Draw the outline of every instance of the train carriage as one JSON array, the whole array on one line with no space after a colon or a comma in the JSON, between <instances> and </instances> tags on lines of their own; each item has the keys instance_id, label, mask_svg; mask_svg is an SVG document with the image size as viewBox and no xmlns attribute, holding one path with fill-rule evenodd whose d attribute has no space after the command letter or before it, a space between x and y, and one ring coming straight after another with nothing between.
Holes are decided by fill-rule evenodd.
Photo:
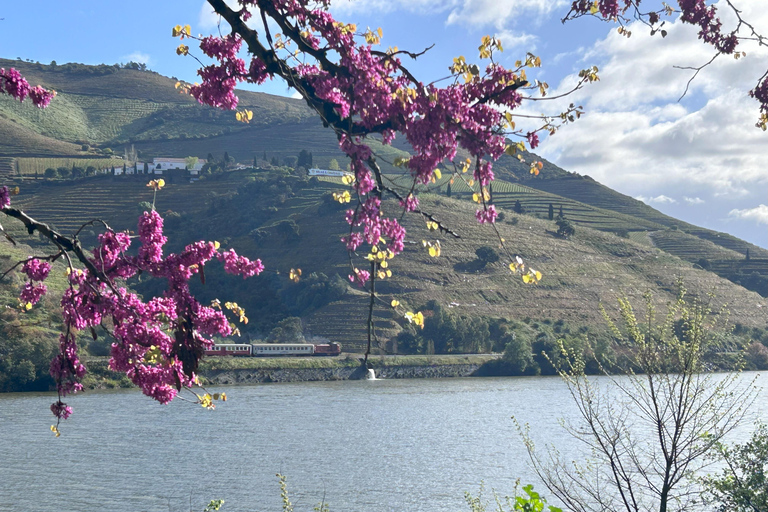
<instances>
[{"instance_id":1,"label":"train carriage","mask_svg":"<svg viewBox=\"0 0 768 512\"><path fill-rule=\"evenodd\" d=\"M315 345L311 344L251 344L252 351L250 355L257 356L284 356L288 355L305 356L310 356L315 354Z\"/></svg>"},{"instance_id":2,"label":"train carriage","mask_svg":"<svg viewBox=\"0 0 768 512\"><path fill-rule=\"evenodd\" d=\"M273 356L337 356L341 354L341 345L334 342L330 342L326 344L301 344L297 343L291 344L229 344L223 343L215 344L209 349L205 350L205 355L216 356L256 357Z\"/></svg>"},{"instance_id":3,"label":"train carriage","mask_svg":"<svg viewBox=\"0 0 768 512\"><path fill-rule=\"evenodd\" d=\"M224 356L234 356L247 357L252 355L251 344L215 344L209 349L205 350L205 355Z\"/></svg>"}]
</instances>

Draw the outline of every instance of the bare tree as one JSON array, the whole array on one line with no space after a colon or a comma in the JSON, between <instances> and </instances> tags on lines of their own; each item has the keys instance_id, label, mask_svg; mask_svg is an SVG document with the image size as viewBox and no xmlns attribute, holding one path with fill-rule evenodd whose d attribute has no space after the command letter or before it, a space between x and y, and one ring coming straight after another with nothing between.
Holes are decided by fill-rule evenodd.
<instances>
[{"instance_id":1,"label":"bare tree","mask_svg":"<svg viewBox=\"0 0 768 512\"><path fill-rule=\"evenodd\" d=\"M665 319L658 324L651 294L646 294L646 312L639 321L626 297L619 300L620 323L616 324L603 309L603 313L620 347L619 373L611 374L604 369L605 377L586 377L584 356L565 349L557 370L567 385L579 413L579 421L564 425L571 436L587 447L591 456L583 463L566 460L555 447L550 447L546 456L537 452L527 430L521 429L534 469L552 494L562 501L567 509L579 512L606 511L688 511L697 509L698 488L691 476L710 462L704 455L738 424L756 397L754 382L745 383L737 373L717 374L706 371L706 356L715 352L720 345L716 329L724 315L711 315L710 307L698 301L687 301L681 284L677 302L669 306Z\"/></svg>"}]
</instances>

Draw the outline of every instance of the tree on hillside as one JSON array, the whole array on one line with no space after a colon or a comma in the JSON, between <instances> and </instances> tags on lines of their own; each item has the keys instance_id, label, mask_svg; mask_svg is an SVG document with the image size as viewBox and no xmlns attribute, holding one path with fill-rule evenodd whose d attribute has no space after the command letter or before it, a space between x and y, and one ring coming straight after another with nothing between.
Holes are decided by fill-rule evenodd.
<instances>
[{"instance_id":1,"label":"tree on hillside","mask_svg":"<svg viewBox=\"0 0 768 512\"><path fill-rule=\"evenodd\" d=\"M338 160L334 158L333 158L329 161L328 168L330 170L341 170L340 167Z\"/></svg>"},{"instance_id":2,"label":"tree on hillside","mask_svg":"<svg viewBox=\"0 0 768 512\"><path fill-rule=\"evenodd\" d=\"M201 83L182 87L199 102L216 108L238 110L235 87L243 82L259 84L275 76L286 81L334 133L354 175L351 194L337 193L342 202L352 203L345 216L351 228L343 240L351 258L350 279L368 291L371 309L377 298L376 282L389 277L388 262L404 250L406 233L399 220L406 211L419 216L439 236L459 236L432 212L421 209L415 190L439 177L438 166L446 165L473 190L477 222L493 226L498 212L489 202L488 188L493 178L493 162L505 153L523 158L539 144L539 133L553 133L563 124L577 120L582 109L571 104L559 116L543 116L535 131L519 128L518 107L546 96L547 86L531 76L542 61L530 53L508 70L497 62L503 45L496 37L484 37L479 48L479 65L458 56L451 65L448 79L424 85L404 66L401 56L417 58L423 55L401 50L381 51L375 48L383 35L377 30L358 31L357 26L333 20L326 3L277 0L250 0L242 2L260 13L265 30L246 23L253 13L247 8L231 7L223 0L207 0L225 27L215 35L198 38L189 26L173 27L173 35L182 39L177 54L194 56L187 43L198 40L200 52L215 62L200 70ZM163 219L154 208L139 218L137 257L125 254L133 240L104 226L97 247L87 254L76 238L69 238L10 206L10 189L1 188L0 207L5 214L21 221L31 235L36 231L55 244L51 254L23 261L22 272L29 278L21 293L22 304L33 306L46 291L44 282L50 270L50 261L63 259L68 263L71 287L62 299L65 327L60 339L60 352L50 367L60 396L51 409L59 419L68 417L72 410L61 398L80 389L85 369L79 359L75 332L106 328L113 340L111 367L124 373L148 395L164 404L195 384L198 361L215 336L228 336L232 331L227 313L242 320L244 313L233 303L203 306L189 292L188 281L216 258L227 272L248 276L262 272L261 262L243 258L213 242L194 242L178 254L164 254ZM712 8L702 8L703 1L681 2L681 21L699 26L702 38L720 54L734 54L742 32L724 34ZM590 15L621 22L634 15L659 32L665 12L641 12L635 0L622 0L624 11L617 0L600 0L596 3L575 1L567 19ZM401 187L386 182L368 138L389 146L399 133L413 149L411 157L395 161L411 178L410 186ZM31 86L13 69L0 69L0 92L23 102L28 96L36 106L46 107L55 93ZM169 286L164 296L146 301L121 288L122 281L138 272L160 279ZM531 284L542 276L501 247L511 269ZM751 93L760 103L762 127L768 122L768 81L765 75ZM599 79L596 66L581 70L575 90ZM393 305L406 320L423 328L423 316ZM282 41L278 46L270 34L268 19L279 27ZM372 312L369 308L366 362L373 338ZM242 108L234 118L247 122L253 114ZM211 406L211 396L197 396L198 403ZM749 38L756 39L749 25L739 24ZM149 185L157 192L165 182L152 180ZM468 156L465 160L455 158L459 148ZM227 153L223 165L231 162Z\"/></svg>"},{"instance_id":3,"label":"tree on hillside","mask_svg":"<svg viewBox=\"0 0 768 512\"><path fill-rule=\"evenodd\" d=\"M299 154L297 159L296 166L299 167L304 167L305 169L309 169L313 167L313 162L312 153L304 149L302 149Z\"/></svg>"},{"instance_id":4,"label":"tree on hillside","mask_svg":"<svg viewBox=\"0 0 768 512\"><path fill-rule=\"evenodd\" d=\"M524 208L519 200L515 200L514 206L513 207L513 211L518 214L524 214L525 212Z\"/></svg>"},{"instance_id":5,"label":"tree on hillside","mask_svg":"<svg viewBox=\"0 0 768 512\"><path fill-rule=\"evenodd\" d=\"M185 158L185 164L187 169L193 169L197 164L199 160L199 158L195 156L189 156Z\"/></svg>"},{"instance_id":6,"label":"tree on hillside","mask_svg":"<svg viewBox=\"0 0 768 512\"><path fill-rule=\"evenodd\" d=\"M554 445L545 456L537 451L529 435L522 431L534 469L550 491L572 511L680 512L700 510L700 488L689 477L707 465L706 454L738 425L757 396L754 381L744 384L739 373L725 374L706 373L704 366L704 355L723 348L714 328L722 318L711 316L708 305L687 298L681 283L677 300L658 321L651 293L645 294L645 314L638 318L627 298L619 300L620 323L616 323L602 310L608 324L623 350L622 357L616 364L620 371L614 375L603 368L607 382L585 376L586 358L579 352L562 348L563 359L553 361L561 377L567 386L578 410L578 421L571 420L564 425L569 434L589 450L588 459L581 463L562 457Z\"/></svg>"},{"instance_id":7,"label":"tree on hillside","mask_svg":"<svg viewBox=\"0 0 768 512\"><path fill-rule=\"evenodd\" d=\"M556 222L557 228L557 235L563 238L569 238L575 234L575 229L570 221L558 215Z\"/></svg>"},{"instance_id":8,"label":"tree on hillside","mask_svg":"<svg viewBox=\"0 0 768 512\"><path fill-rule=\"evenodd\" d=\"M548 210L548 219L550 220L554 220L554 208L552 203L549 203Z\"/></svg>"}]
</instances>

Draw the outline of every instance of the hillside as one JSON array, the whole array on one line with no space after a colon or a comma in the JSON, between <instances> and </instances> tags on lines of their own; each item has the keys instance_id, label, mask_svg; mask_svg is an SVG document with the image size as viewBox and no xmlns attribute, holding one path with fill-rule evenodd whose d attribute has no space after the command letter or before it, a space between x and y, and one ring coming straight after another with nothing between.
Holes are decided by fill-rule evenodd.
<instances>
[{"instance_id":1,"label":"hillside","mask_svg":"<svg viewBox=\"0 0 768 512\"><path fill-rule=\"evenodd\" d=\"M462 235L460 239L441 237L443 257L429 258L419 241L435 238L417 217L407 216L404 221L410 240L403 255L392 262L393 277L378 284L383 299L375 317L382 343L398 333L401 321L386 304L394 297L415 310L434 300L458 314L471 316L560 320L573 327L603 324L597 306L601 301L611 306L619 295L626 294L638 302L645 290L654 290L660 302L671 299L676 279L682 276L691 293L704 297L713 290L718 304L728 303L732 321L747 327L768 327L768 301L756 294L653 246L580 225L571 240L554 236L554 222L534 216L515 214L497 201L505 217L498 227L511 250L545 275L540 285L530 287L508 271L506 257L483 268L477 265L475 249L482 245L499 248L493 230L474 222L474 203L465 199L425 192L421 204ZM366 298L351 289L327 303L307 306L291 295L310 283L325 285L328 281L308 279L311 273L346 279L349 269L347 255L339 240L347 228L343 218L343 207L332 201L330 193L343 187L332 179L320 180L283 171L246 170L211 176L196 183L171 183L157 195L157 208L166 215L171 251L200 238L214 239L249 256L262 258L270 274L253 282L228 278L211 269L206 287L198 289L204 295L239 302L249 311L253 336L263 336L281 318L299 312L311 334L341 341L348 349L361 348L365 335ZM152 200L142 177L103 177L40 185L23 191L14 202L40 219L46 219L66 233L72 233L79 225L98 216L117 229L133 229L140 202ZM291 268L303 268L306 284L293 286L285 276ZM710 243L712 259L726 260L731 251ZM524 195L529 189L510 184L510 194ZM577 216L576 203L567 203L566 215ZM158 291L145 287L145 294ZM5 227L16 233L12 223Z\"/></svg>"},{"instance_id":2,"label":"hillside","mask_svg":"<svg viewBox=\"0 0 768 512\"><path fill-rule=\"evenodd\" d=\"M59 93L51 107L43 111L0 96L0 180L24 182L22 203L42 215L51 215L56 225L71 230L77 223L65 214L79 196L93 198L89 212L93 215L108 215L111 208L132 209L126 202L130 194L97 190L101 182L70 190L66 181L41 184L42 170L56 160L40 158L58 156L58 166L68 167L75 158L85 167L101 157L105 167L115 166L112 154L120 155L132 143L142 158L193 156L221 159L226 152L238 162L249 163L258 160L289 162L303 149L312 152L315 166L325 167L333 157L345 165L335 138L301 100L243 91L239 92L240 105L254 111L254 120L248 125L235 121L233 114L203 107L174 88L175 80L156 73L103 65L66 64L54 66L0 59L0 67L16 67L32 81L55 89ZM650 247L655 247L768 296L768 251L728 235L688 224L663 214L641 202L606 187L588 177L570 173L545 160L540 176L531 175L527 164L505 155L495 165L494 202L510 211L518 201L527 214L547 218L550 205L578 227L587 227L618 235ZM200 209L209 196L233 192L220 182L204 194L193 187L180 187L171 209L182 211ZM387 163L407 153L409 147L400 137L391 148L373 143L386 173L400 172ZM427 189L446 196L450 177L445 172L442 180ZM465 198L472 193L457 179L450 190L455 197ZM47 186L62 193L54 199L47 195ZM139 182L129 185L114 183L114 187L142 187ZM525 155L528 162L539 159L536 155ZM394 183L405 182L393 173ZM34 202L31 195L43 194ZM29 169L37 169L37 177Z\"/></svg>"}]
</instances>

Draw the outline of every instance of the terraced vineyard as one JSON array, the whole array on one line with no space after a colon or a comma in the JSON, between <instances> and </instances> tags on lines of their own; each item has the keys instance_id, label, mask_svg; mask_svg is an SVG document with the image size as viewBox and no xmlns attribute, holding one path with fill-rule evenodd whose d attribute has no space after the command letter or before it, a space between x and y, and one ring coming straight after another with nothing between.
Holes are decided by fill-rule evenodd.
<instances>
[{"instance_id":1,"label":"terraced vineyard","mask_svg":"<svg viewBox=\"0 0 768 512\"><path fill-rule=\"evenodd\" d=\"M745 258L742 254L715 244L679 230L669 230L656 231L649 234L655 246L669 253L688 261L695 262L700 259L713 260L739 260Z\"/></svg>"},{"instance_id":2,"label":"terraced vineyard","mask_svg":"<svg viewBox=\"0 0 768 512\"><path fill-rule=\"evenodd\" d=\"M492 200L495 205L509 211L513 211L516 202L519 201L525 213L546 218L551 204L556 216L562 208L565 217L576 224L608 232L627 231L627 232L653 230L663 228L660 224L620 213L595 207L572 199L559 196L519 184L499 180L492 183ZM451 177L445 175L433 184L419 188L424 192L428 191L446 195L449 183L452 197L471 199L474 192L465 181L456 178L451 185ZM410 187L410 177L399 175L385 175L388 181L401 188ZM478 189L475 183L474 190Z\"/></svg>"},{"instance_id":3,"label":"terraced vineyard","mask_svg":"<svg viewBox=\"0 0 768 512\"><path fill-rule=\"evenodd\" d=\"M81 158L65 157L57 158L35 157L23 157L17 159L17 163L19 172L22 176L33 176L37 173L39 176L43 176L46 169L51 168L56 169L62 167L70 168L74 165L85 169L90 166L100 169L115 167L122 167L124 160L116 158Z\"/></svg>"},{"instance_id":4,"label":"terraced vineyard","mask_svg":"<svg viewBox=\"0 0 768 512\"><path fill-rule=\"evenodd\" d=\"M81 180L77 182L23 187L20 195L14 199L14 205L20 207L32 216L52 225L66 234L73 233L84 223L94 219L103 219L116 229L135 229L135 222L139 212L138 203L144 201L152 202L152 191L146 187L147 178L143 176L114 177L107 176ZM162 212L170 210L181 213L199 212L205 209L209 200L217 195L233 193L242 182L234 180L229 180L170 183L161 193L158 205Z\"/></svg>"},{"instance_id":5,"label":"terraced vineyard","mask_svg":"<svg viewBox=\"0 0 768 512\"><path fill-rule=\"evenodd\" d=\"M0 183L6 183L13 179L16 174L16 159L9 157L0 157Z\"/></svg>"}]
</instances>

